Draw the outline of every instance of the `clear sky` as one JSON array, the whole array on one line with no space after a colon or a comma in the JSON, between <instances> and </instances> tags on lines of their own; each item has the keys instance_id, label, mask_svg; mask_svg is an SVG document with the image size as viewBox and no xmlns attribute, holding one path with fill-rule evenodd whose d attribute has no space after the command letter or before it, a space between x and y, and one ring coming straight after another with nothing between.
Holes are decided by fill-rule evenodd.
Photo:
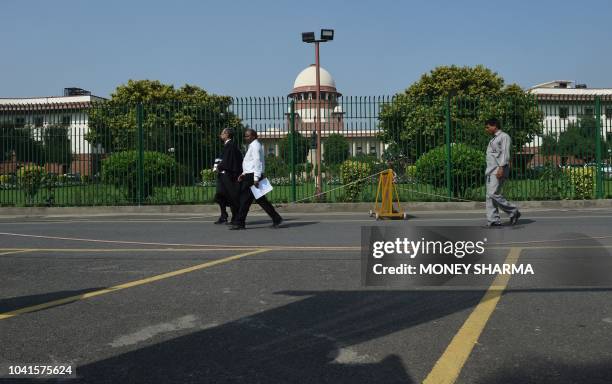
<instances>
[{"instance_id":1,"label":"clear sky","mask_svg":"<svg viewBox=\"0 0 612 384\"><path fill-rule=\"evenodd\" d=\"M115 1L56 1L2 0L0 4L0 31L2 51L0 62L0 97L60 96L64 87L75 86L87 89L100 96L109 96L116 86L130 79L155 79L178 86L188 82L213 93L237 96L283 96L289 92L298 73L314 61L314 46L301 42L301 32L332 28L336 31L335 40L321 45L321 64L334 76L339 91L346 95L391 95L406 88L424 73L439 65L484 65L499 73L506 81L526 87L555 79L574 80L592 87L612 87L612 0L596 0L582 2L561 0L501 1L486 0L440 1L396 1L388 0L366 1L245 1L241 0L215 1Z\"/></svg>"}]
</instances>

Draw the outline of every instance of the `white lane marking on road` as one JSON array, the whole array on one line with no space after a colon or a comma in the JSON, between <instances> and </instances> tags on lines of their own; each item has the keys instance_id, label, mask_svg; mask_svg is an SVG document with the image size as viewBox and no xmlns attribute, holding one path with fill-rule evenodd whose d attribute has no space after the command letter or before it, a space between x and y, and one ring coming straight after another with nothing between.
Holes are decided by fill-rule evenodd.
<instances>
[{"instance_id":1,"label":"white lane marking on road","mask_svg":"<svg viewBox=\"0 0 612 384\"><path fill-rule=\"evenodd\" d=\"M333 351L327 356L334 359L331 364L360 364L374 362L370 356L366 354L360 354L353 349L349 348L340 348L336 351Z\"/></svg>"},{"instance_id":2,"label":"white lane marking on road","mask_svg":"<svg viewBox=\"0 0 612 384\"><path fill-rule=\"evenodd\" d=\"M133 333L120 336L113 340L109 345L115 348L133 345L141 343L161 334L175 332L183 330L197 328L197 322L196 324L197 317L194 315L186 315L170 322L157 324L145 327ZM203 327L208 328L216 325L211 324L211 325Z\"/></svg>"}]
</instances>

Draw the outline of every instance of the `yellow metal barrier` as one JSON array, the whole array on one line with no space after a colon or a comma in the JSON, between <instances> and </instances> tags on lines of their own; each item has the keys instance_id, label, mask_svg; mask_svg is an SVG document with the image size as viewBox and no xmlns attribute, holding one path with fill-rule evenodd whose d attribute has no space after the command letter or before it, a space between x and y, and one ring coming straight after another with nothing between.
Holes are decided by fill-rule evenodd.
<instances>
[{"instance_id":1,"label":"yellow metal barrier","mask_svg":"<svg viewBox=\"0 0 612 384\"><path fill-rule=\"evenodd\" d=\"M406 219L407 215L401 208L399 197L398 193L393 181L394 177L394 173L392 169L388 169L380 174L377 191L374 210L369 210L370 217L375 216L377 220L384 218L397 218ZM397 207L394 207L394 197L397 204Z\"/></svg>"}]
</instances>

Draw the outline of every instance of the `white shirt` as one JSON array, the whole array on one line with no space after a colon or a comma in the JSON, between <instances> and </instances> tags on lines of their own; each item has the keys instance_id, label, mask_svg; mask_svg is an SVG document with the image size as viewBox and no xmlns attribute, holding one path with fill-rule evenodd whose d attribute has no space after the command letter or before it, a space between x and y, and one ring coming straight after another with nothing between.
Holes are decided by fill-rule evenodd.
<instances>
[{"instance_id":1,"label":"white shirt","mask_svg":"<svg viewBox=\"0 0 612 384\"><path fill-rule=\"evenodd\" d=\"M254 181L259 181L263 172L265 168L264 155L264 150L262 144L256 139L250 143L247 151L244 157L242 166L243 170L243 174L254 173Z\"/></svg>"}]
</instances>

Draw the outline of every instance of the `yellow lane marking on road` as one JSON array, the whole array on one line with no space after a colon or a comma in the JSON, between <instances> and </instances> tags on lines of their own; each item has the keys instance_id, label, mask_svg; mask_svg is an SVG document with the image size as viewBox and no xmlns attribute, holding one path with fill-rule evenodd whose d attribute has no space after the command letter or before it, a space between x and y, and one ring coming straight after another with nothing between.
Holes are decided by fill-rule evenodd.
<instances>
[{"instance_id":1,"label":"yellow lane marking on road","mask_svg":"<svg viewBox=\"0 0 612 384\"><path fill-rule=\"evenodd\" d=\"M257 245L251 245L247 246L237 245L209 244L175 243L149 242L144 242L117 240L106 240L82 238L62 237L14 233L4 232L0 232L0 235L20 237L37 238L72 241L92 242L97 243L120 244L145 245L158 246L165 246L170 247L174 246L212 248L239 249L237 250L253 249L254 246L268 249L283 250L293 250L297 249L312 250L360 250L360 246L279 246Z\"/></svg>"},{"instance_id":2,"label":"yellow lane marking on road","mask_svg":"<svg viewBox=\"0 0 612 384\"><path fill-rule=\"evenodd\" d=\"M36 305L22 308L8 312L0 313L0 320L7 319L19 315L49 308L65 304L98 296L154 282L184 274L211 267L229 262L252 255L264 253L268 249L260 249L243 253L217 260L211 261L186 268L134 281L121 284L111 287L86 293L80 295L76 295Z\"/></svg>"},{"instance_id":3,"label":"yellow lane marking on road","mask_svg":"<svg viewBox=\"0 0 612 384\"><path fill-rule=\"evenodd\" d=\"M501 274L496 276L493 282L479 303L452 340L429 374L423 382L425 384L454 384L486 325L510 279L510 275L505 275ZM512 248L509 253L505 261L506 264L516 264L519 258L521 252L521 248Z\"/></svg>"},{"instance_id":4,"label":"yellow lane marking on road","mask_svg":"<svg viewBox=\"0 0 612 384\"><path fill-rule=\"evenodd\" d=\"M23 253L32 251L30 250L32 249L25 249L19 248L21 249L1 249L0 252L0 256L6 255Z\"/></svg>"},{"instance_id":5,"label":"yellow lane marking on road","mask_svg":"<svg viewBox=\"0 0 612 384\"><path fill-rule=\"evenodd\" d=\"M195 252L201 253L201 252L224 251L228 252L237 250L234 248L39 248L21 249L0 248L0 252L5 251L10 251L5 254L18 253L14 251L31 252L50 252L55 253L55 252L78 253L82 252L86 253L107 252L115 253L124 252ZM255 247L252 246L244 249L252 249ZM4 253L0 253L1 256Z\"/></svg>"}]
</instances>

